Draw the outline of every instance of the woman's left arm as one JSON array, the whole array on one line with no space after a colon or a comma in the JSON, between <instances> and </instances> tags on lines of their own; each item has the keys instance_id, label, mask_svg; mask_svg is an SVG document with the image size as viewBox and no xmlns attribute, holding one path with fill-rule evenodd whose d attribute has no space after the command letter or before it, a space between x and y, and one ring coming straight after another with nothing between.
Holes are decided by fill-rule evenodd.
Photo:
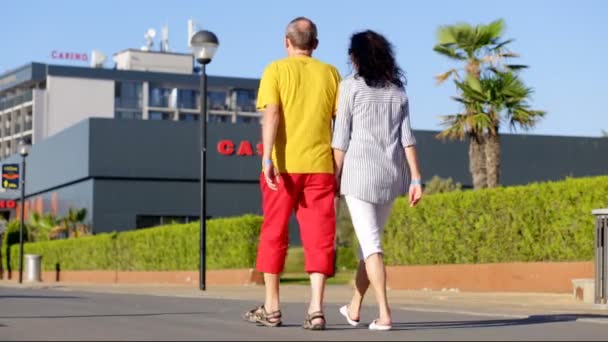
<instances>
[{"instance_id":1,"label":"woman's left arm","mask_svg":"<svg viewBox=\"0 0 608 342\"><path fill-rule=\"evenodd\" d=\"M407 161L410 171L411 181L409 189L409 198L410 206L413 207L419 202L422 196L422 178L418 160L417 152L415 146L416 141L414 137L410 126L409 107L409 100L407 97L403 107L403 120L401 124L401 142L404 149Z\"/></svg>"},{"instance_id":2,"label":"woman's left arm","mask_svg":"<svg viewBox=\"0 0 608 342\"><path fill-rule=\"evenodd\" d=\"M419 202L422 196L421 172L419 166L417 153L416 149L414 145L411 145L404 148L408 165L410 170L411 176L411 181L409 189L409 198L410 206L413 207Z\"/></svg>"}]
</instances>

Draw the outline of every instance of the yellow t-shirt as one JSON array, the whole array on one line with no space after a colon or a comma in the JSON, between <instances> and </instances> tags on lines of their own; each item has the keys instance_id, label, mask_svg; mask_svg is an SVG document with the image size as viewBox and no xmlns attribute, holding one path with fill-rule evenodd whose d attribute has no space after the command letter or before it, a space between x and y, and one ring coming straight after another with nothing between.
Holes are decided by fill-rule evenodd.
<instances>
[{"instance_id":1,"label":"yellow t-shirt","mask_svg":"<svg viewBox=\"0 0 608 342\"><path fill-rule=\"evenodd\" d=\"M335 113L337 91L340 80L339 73L335 67L308 56L292 56L271 63L265 70L261 79L257 99L257 109L263 111L267 105L279 105L282 111L274 146L272 153L272 159L280 172L293 173L333 173L333 160L331 146L331 121Z\"/></svg>"}]
</instances>

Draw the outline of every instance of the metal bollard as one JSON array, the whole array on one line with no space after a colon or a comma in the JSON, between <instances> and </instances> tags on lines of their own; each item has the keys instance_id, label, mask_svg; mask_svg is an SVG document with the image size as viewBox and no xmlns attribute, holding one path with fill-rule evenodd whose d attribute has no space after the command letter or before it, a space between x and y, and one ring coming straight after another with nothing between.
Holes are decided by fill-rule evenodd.
<instances>
[{"instance_id":1,"label":"metal bollard","mask_svg":"<svg viewBox=\"0 0 608 342\"><path fill-rule=\"evenodd\" d=\"M41 282L41 255L28 254L24 255L25 263L25 278L24 276L26 282Z\"/></svg>"},{"instance_id":2,"label":"metal bollard","mask_svg":"<svg viewBox=\"0 0 608 342\"><path fill-rule=\"evenodd\" d=\"M597 209L592 211L592 214L596 217L595 230L595 267L594 271L595 275L595 290L594 303L605 305L608 301L608 209Z\"/></svg>"}]
</instances>

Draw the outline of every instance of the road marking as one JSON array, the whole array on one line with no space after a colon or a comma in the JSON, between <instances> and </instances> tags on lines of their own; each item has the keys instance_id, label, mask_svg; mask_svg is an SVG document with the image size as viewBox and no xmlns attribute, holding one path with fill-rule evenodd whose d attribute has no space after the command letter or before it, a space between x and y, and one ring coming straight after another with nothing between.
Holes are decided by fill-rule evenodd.
<instances>
[{"instance_id":1,"label":"road marking","mask_svg":"<svg viewBox=\"0 0 608 342\"><path fill-rule=\"evenodd\" d=\"M608 324L608 316L606 319L590 318L583 318L577 319L577 322L589 323L600 324Z\"/></svg>"},{"instance_id":2,"label":"road marking","mask_svg":"<svg viewBox=\"0 0 608 342\"><path fill-rule=\"evenodd\" d=\"M511 318L518 319L526 319L535 316L543 315L543 314L524 315L500 313L492 313L471 311L433 308L415 307L404 307L402 306L398 309L406 311L424 312L435 313L439 313L458 314L471 316L486 317ZM582 316L587 314L579 314L573 313L567 314L557 311L553 311L544 315L550 315L554 314L557 315L572 316L574 322L601 324L608 324L608 315L604 318L576 318L576 316ZM559 320L555 321L559 323Z\"/></svg>"},{"instance_id":3,"label":"road marking","mask_svg":"<svg viewBox=\"0 0 608 342\"><path fill-rule=\"evenodd\" d=\"M469 311L460 310L444 309L437 309L418 307L411 307L400 307L399 309L407 311L425 312L436 313L442 313L459 314L472 316L489 317L520 318L518 319L527 318L530 316L524 315L509 314L493 313L489 313Z\"/></svg>"}]
</instances>

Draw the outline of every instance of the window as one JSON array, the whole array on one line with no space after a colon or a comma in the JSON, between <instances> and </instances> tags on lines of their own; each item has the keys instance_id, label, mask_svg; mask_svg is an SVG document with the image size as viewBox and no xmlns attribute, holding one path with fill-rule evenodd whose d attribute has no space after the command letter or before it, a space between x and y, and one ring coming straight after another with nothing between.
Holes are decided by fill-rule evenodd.
<instances>
[{"instance_id":1,"label":"window","mask_svg":"<svg viewBox=\"0 0 608 342\"><path fill-rule=\"evenodd\" d=\"M130 111L122 110L120 111L116 111L115 114L115 118L120 119L142 119L142 112L140 111Z\"/></svg>"},{"instance_id":2,"label":"window","mask_svg":"<svg viewBox=\"0 0 608 342\"><path fill-rule=\"evenodd\" d=\"M184 113L180 113L179 116L179 120L182 121L198 121L199 117L199 114Z\"/></svg>"},{"instance_id":3,"label":"window","mask_svg":"<svg viewBox=\"0 0 608 342\"><path fill-rule=\"evenodd\" d=\"M33 114L31 108L27 111L25 118L25 130L31 130L32 128L32 120Z\"/></svg>"},{"instance_id":4,"label":"window","mask_svg":"<svg viewBox=\"0 0 608 342\"><path fill-rule=\"evenodd\" d=\"M194 222L199 220L198 216L163 216L153 215L155 216L147 215L136 215L136 228L138 229L154 227L162 225L177 224L187 223Z\"/></svg>"},{"instance_id":5,"label":"window","mask_svg":"<svg viewBox=\"0 0 608 342\"><path fill-rule=\"evenodd\" d=\"M193 109L197 109L199 100L198 98L199 92L194 90L186 89L178 89L178 108Z\"/></svg>"},{"instance_id":6,"label":"window","mask_svg":"<svg viewBox=\"0 0 608 342\"><path fill-rule=\"evenodd\" d=\"M150 83L149 96L149 106L153 107L170 108L175 108L177 104L177 94L178 96L177 88L172 88L160 85L161 84Z\"/></svg>"},{"instance_id":7,"label":"window","mask_svg":"<svg viewBox=\"0 0 608 342\"><path fill-rule=\"evenodd\" d=\"M139 214L136 218L136 227L137 229L153 227L161 225L161 216L139 216Z\"/></svg>"},{"instance_id":8,"label":"window","mask_svg":"<svg viewBox=\"0 0 608 342\"><path fill-rule=\"evenodd\" d=\"M230 115L213 114L209 114L208 117L208 122L227 123L231 122L232 120L232 116Z\"/></svg>"},{"instance_id":9,"label":"window","mask_svg":"<svg viewBox=\"0 0 608 342\"><path fill-rule=\"evenodd\" d=\"M149 114L149 119L152 120L172 120L172 114L167 112L154 111L150 111Z\"/></svg>"},{"instance_id":10,"label":"window","mask_svg":"<svg viewBox=\"0 0 608 342\"><path fill-rule=\"evenodd\" d=\"M142 109L142 83L139 82L124 81L120 82L115 82L115 108Z\"/></svg>"},{"instance_id":11,"label":"window","mask_svg":"<svg viewBox=\"0 0 608 342\"><path fill-rule=\"evenodd\" d=\"M213 91L208 91L208 108L212 110L227 110L228 108L227 103L226 105L227 95L226 91L222 91L212 90Z\"/></svg>"},{"instance_id":12,"label":"window","mask_svg":"<svg viewBox=\"0 0 608 342\"><path fill-rule=\"evenodd\" d=\"M241 123L252 124L260 123L260 117L256 116L250 116L238 115L237 118L237 123Z\"/></svg>"},{"instance_id":13,"label":"window","mask_svg":"<svg viewBox=\"0 0 608 342\"><path fill-rule=\"evenodd\" d=\"M255 103L256 105L256 95L254 90L248 89L235 89L234 92L236 98L235 102L236 106L235 110L243 112L256 112Z\"/></svg>"},{"instance_id":14,"label":"window","mask_svg":"<svg viewBox=\"0 0 608 342\"><path fill-rule=\"evenodd\" d=\"M32 135L25 135L24 137L23 135L23 140L26 145L32 145Z\"/></svg>"}]
</instances>

